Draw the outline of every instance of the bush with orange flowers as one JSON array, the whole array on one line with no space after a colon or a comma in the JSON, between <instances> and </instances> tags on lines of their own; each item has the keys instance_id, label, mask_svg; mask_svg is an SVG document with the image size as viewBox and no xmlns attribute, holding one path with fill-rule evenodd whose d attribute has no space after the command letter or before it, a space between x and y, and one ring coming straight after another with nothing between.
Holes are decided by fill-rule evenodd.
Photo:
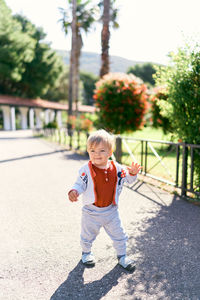
<instances>
[{"instance_id":1,"label":"bush with orange flowers","mask_svg":"<svg viewBox=\"0 0 200 300\"><path fill-rule=\"evenodd\" d=\"M91 120L90 119L87 115L81 114L81 115L76 117L76 116L73 115L68 118L68 122L71 126L72 130L77 130L84 131L88 132L92 130L93 125L93 121Z\"/></svg>"},{"instance_id":2,"label":"bush with orange flowers","mask_svg":"<svg viewBox=\"0 0 200 300\"><path fill-rule=\"evenodd\" d=\"M141 128L144 123L144 116L148 106L147 100L146 87L140 79L136 77L132 74L116 73L109 73L102 77L96 84L96 88L94 96L95 103L98 108L98 126L106 129L114 133L122 133L128 131L134 131Z\"/></svg>"}]
</instances>

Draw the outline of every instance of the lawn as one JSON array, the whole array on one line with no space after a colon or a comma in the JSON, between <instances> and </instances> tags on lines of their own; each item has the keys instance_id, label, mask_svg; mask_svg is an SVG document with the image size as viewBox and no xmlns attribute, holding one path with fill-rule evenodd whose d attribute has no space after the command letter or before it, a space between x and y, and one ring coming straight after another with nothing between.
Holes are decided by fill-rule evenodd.
<instances>
[{"instance_id":1,"label":"lawn","mask_svg":"<svg viewBox=\"0 0 200 300\"><path fill-rule=\"evenodd\" d=\"M127 133L122 135L123 136L136 138L143 139L161 140L166 141L172 141L176 142L178 140L174 138L172 134L164 134L162 130L160 129L156 129L152 127L145 127L141 130L139 130L135 132L131 133Z\"/></svg>"}]
</instances>

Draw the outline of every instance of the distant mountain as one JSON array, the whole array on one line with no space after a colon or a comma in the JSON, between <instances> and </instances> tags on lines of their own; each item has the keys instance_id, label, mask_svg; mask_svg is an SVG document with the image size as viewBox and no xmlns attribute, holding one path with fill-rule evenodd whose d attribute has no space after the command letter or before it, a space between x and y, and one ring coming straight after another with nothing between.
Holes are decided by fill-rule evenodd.
<instances>
[{"instance_id":1,"label":"distant mountain","mask_svg":"<svg viewBox=\"0 0 200 300\"><path fill-rule=\"evenodd\" d=\"M101 58L100 54L89 52L82 52L82 54L80 60L80 70L95 74L95 75L99 75L100 68ZM126 59L121 57L115 56L110 56L110 62L111 60L110 67L110 71L113 72L122 72L126 73L129 67L133 66L136 64L143 63L145 62L139 61L134 61ZM69 65L70 53L69 51L57 50L56 50L61 56L66 64Z\"/></svg>"}]
</instances>

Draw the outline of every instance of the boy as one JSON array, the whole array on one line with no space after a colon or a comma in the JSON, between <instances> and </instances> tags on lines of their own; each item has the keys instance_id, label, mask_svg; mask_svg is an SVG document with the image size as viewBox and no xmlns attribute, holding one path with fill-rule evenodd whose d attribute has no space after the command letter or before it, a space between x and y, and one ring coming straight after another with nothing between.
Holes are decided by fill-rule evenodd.
<instances>
[{"instance_id":1,"label":"boy","mask_svg":"<svg viewBox=\"0 0 200 300\"><path fill-rule=\"evenodd\" d=\"M129 271L133 271L135 269L134 262L129 259L126 255L126 246L127 236L122 227L118 212L118 202L124 181L125 182L131 183L136 180L137 174L141 168L141 165L132 163L132 166L125 169L124 167L116 162L109 160L109 158L112 154L113 145L114 141L112 136L107 132L102 129L91 134L87 141L87 150L89 155L90 161L80 168L77 180L72 189L68 192L69 200L72 202L77 201L80 194L82 194L83 206L82 210L81 233L82 261L86 266L95 266L95 260L91 250L93 242L98 234L102 226L113 241L113 245L117 253L118 263L124 268Z\"/></svg>"}]
</instances>

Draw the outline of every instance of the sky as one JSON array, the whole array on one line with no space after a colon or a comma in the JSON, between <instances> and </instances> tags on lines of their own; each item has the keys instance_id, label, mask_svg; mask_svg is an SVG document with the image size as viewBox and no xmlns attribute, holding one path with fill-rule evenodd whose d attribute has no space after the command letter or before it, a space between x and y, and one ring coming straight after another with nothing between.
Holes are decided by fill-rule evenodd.
<instances>
[{"instance_id":1,"label":"sky","mask_svg":"<svg viewBox=\"0 0 200 300\"><path fill-rule=\"evenodd\" d=\"M118 19L119 29L111 30L110 49L109 51L110 55L114 55L136 61L147 61L156 63L167 64L169 60L168 55L171 51L177 51L177 48L182 46L191 38L196 41L200 41L200 19L199 15L200 9L200 0L116 0L116 4L119 9ZM46 41L50 42L53 49L66 50L70 50L71 42L70 34L67 38L62 29L60 19L62 18L58 7L67 8L67 0L5 0L6 4L11 10L13 14L18 13L22 14L38 27L42 27L47 36ZM91 30L88 34L83 36L83 41L84 45L82 51L101 53L101 45L100 39L101 33L101 24L97 24L95 29Z\"/></svg>"}]
</instances>

